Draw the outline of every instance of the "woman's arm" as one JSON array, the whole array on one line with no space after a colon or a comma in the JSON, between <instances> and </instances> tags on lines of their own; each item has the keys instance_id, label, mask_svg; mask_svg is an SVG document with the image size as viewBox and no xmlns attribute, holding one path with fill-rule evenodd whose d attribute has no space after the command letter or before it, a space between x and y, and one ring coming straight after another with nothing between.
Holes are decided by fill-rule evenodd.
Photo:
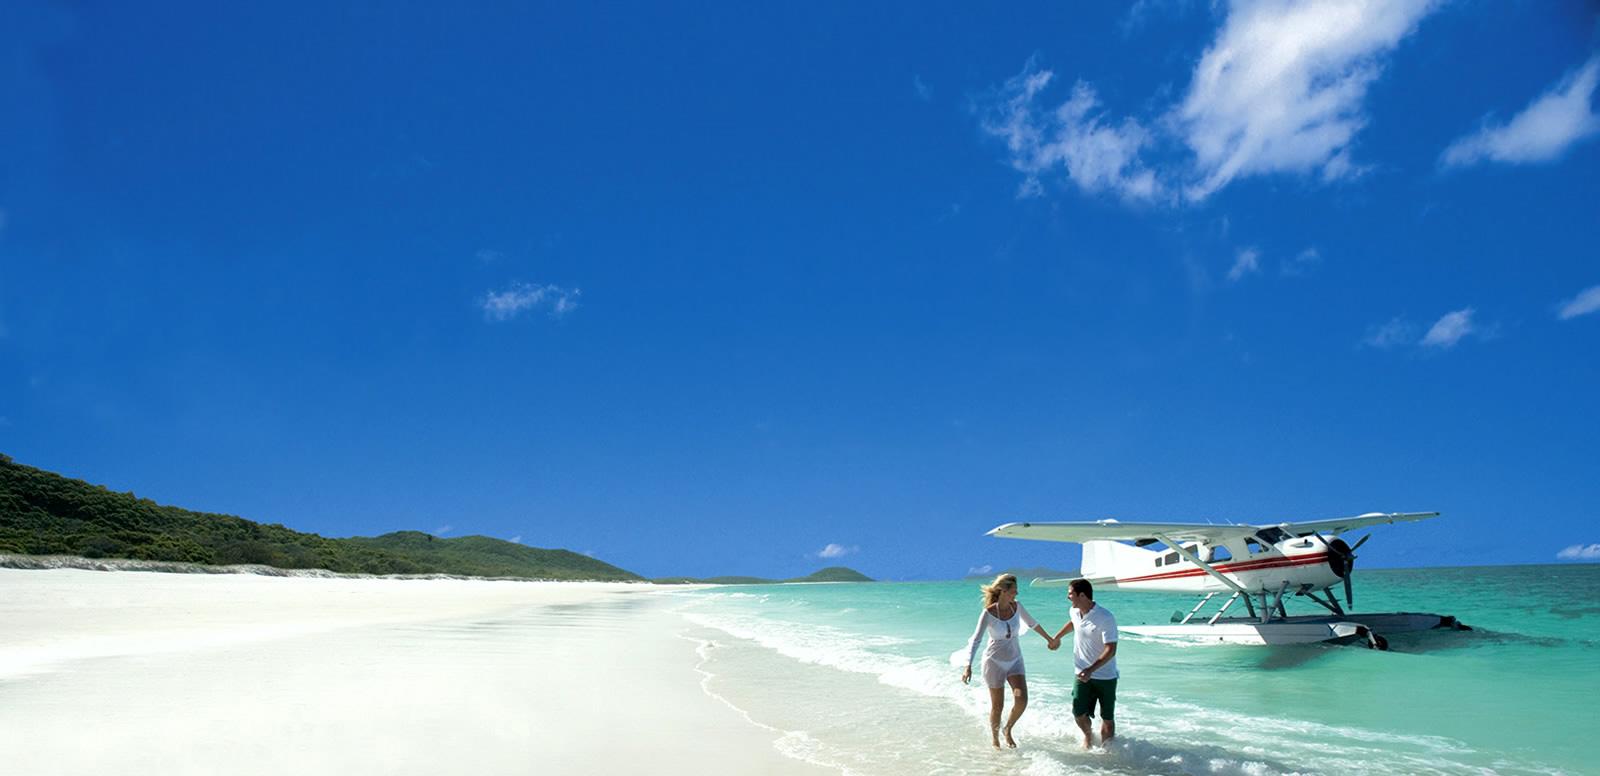
<instances>
[{"instance_id":1,"label":"woman's arm","mask_svg":"<svg viewBox=\"0 0 1600 776\"><path fill-rule=\"evenodd\" d=\"M1016 601L1016 605L1020 620L1026 626L1030 628L1041 636L1050 644L1053 650L1058 642L1057 638L1050 635L1027 611L1020 601Z\"/></svg>"},{"instance_id":2,"label":"woman's arm","mask_svg":"<svg viewBox=\"0 0 1600 776\"><path fill-rule=\"evenodd\" d=\"M976 654L979 642L982 637L986 622L987 612L981 612L974 632L971 637L967 646L968 656L962 678L964 683L970 680L972 662Z\"/></svg>"}]
</instances>

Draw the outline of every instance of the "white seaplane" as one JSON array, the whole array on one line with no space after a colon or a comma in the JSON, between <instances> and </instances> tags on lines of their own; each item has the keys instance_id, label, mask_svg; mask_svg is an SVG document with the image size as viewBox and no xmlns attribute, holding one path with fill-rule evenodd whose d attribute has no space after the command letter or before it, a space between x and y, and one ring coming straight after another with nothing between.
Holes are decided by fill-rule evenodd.
<instances>
[{"instance_id":1,"label":"white seaplane","mask_svg":"<svg viewBox=\"0 0 1600 776\"><path fill-rule=\"evenodd\" d=\"M1208 524L1102 521L1092 522L1010 522L987 532L996 537L1081 543L1084 547L1081 574L1098 589L1199 593L1203 598L1185 615L1175 613L1172 624L1126 626L1120 630L1145 636L1214 642L1269 645L1320 642L1358 642L1377 649L1388 649L1385 635L1442 628L1468 630L1453 617L1417 612L1346 614L1345 606L1353 607L1352 575L1357 551L1370 534L1350 545L1340 535L1355 529L1437 517L1437 512L1414 513L1370 513L1352 517L1266 525ZM1328 610L1326 614L1289 616L1284 600L1302 596ZM1209 601L1223 593L1232 593L1209 618L1199 614ZM1065 586L1071 579L1034 579L1032 585L1046 587ZM1223 616L1241 598L1249 616ZM1342 583L1345 603L1342 607L1330 588Z\"/></svg>"}]
</instances>

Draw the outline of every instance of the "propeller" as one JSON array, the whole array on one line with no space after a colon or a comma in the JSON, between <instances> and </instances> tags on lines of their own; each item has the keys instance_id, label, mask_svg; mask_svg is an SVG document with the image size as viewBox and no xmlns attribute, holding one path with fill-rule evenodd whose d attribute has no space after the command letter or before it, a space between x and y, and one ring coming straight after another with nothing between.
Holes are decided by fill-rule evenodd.
<instances>
[{"instance_id":1,"label":"propeller","mask_svg":"<svg viewBox=\"0 0 1600 776\"><path fill-rule=\"evenodd\" d=\"M1356 558L1355 551L1371 537L1370 533L1358 540L1354 546L1350 545L1341 538L1337 537L1325 541L1329 549L1328 562L1332 571L1338 576L1342 578L1346 606L1353 608L1353 598L1352 577L1354 562Z\"/></svg>"}]
</instances>

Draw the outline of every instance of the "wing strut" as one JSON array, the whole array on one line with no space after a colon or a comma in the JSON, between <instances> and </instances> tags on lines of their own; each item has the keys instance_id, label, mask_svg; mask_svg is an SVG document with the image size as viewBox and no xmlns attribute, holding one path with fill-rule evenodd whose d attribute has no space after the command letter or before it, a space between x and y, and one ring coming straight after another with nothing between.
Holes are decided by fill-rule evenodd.
<instances>
[{"instance_id":1,"label":"wing strut","mask_svg":"<svg viewBox=\"0 0 1600 776\"><path fill-rule=\"evenodd\" d=\"M1210 575L1237 592L1248 596L1248 591L1243 587L1216 570L1206 562L1200 559L1197 554L1185 547L1181 543L1175 542L1162 533L1153 533L1155 537L1175 550L1183 557L1199 566Z\"/></svg>"}]
</instances>

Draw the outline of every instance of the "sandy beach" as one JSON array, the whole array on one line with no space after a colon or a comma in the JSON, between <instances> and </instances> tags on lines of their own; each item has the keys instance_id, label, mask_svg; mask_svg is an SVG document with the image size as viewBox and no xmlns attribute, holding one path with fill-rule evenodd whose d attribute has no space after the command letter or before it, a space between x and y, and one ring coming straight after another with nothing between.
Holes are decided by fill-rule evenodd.
<instances>
[{"instance_id":1,"label":"sandy beach","mask_svg":"<svg viewBox=\"0 0 1600 776\"><path fill-rule=\"evenodd\" d=\"M259 576L0 569L0 751L6 751L8 774L418 774L709 773L819 774L831 772L785 756L774 745L781 733L756 724L702 688L700 643L685 636L684 622L658 586L636 584L434 580L274 578Z\"/></svg>"}]
</instances>

